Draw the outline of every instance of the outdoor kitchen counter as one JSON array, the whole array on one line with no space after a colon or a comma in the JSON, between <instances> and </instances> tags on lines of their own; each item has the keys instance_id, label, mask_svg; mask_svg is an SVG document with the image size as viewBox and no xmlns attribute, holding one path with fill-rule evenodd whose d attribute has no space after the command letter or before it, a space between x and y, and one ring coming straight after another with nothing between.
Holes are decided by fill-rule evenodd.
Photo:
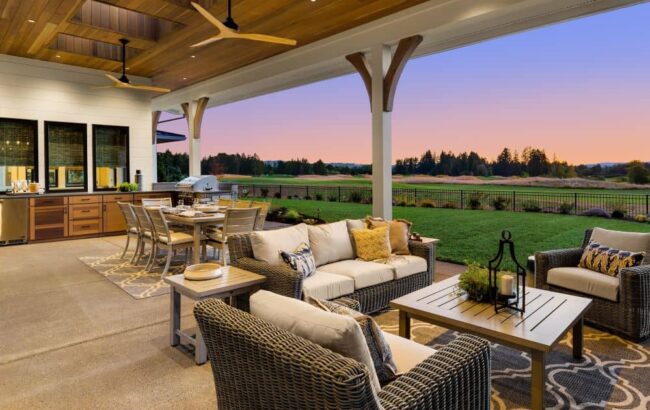
<instances>
[{"instance_id":1,"label":"outdoor kitchen counter","mask_svg":"<svg viewBox=\"0 0 650 410\"><path fill-rule=\"evenodd\" d=\"M41 194L26 193L22 194L8 194L0 195L1 199L23 198L28 200L29 216L29 229L28 242L53 241L91 237L125 234L126 224L119 206L119 202L127 202L140 205L143 198L177 197L176 191L160 191L117 192L113 191L87 192L61 192Z\"/></svg>"}]
</instances>

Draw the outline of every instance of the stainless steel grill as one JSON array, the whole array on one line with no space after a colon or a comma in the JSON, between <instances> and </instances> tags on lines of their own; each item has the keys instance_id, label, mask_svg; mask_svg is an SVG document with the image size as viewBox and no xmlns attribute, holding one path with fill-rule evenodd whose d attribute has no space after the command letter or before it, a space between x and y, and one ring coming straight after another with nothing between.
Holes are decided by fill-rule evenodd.
<instances>
[{"instance_id":1,"label":"stainless steel grill","mask_svg":"<svg viewBox=\"0 0 650 410\"><path fill-rule=\"evenodd\" d=\"M219 191L219 183L214 175L202 175L200 176L191 176L182 180L175 185L175 188L178 193L178 197L180 201L192 203L196 199L204 201L215 199L220 196L229 193L229 191Z\"/></svg>"}]
</instances>

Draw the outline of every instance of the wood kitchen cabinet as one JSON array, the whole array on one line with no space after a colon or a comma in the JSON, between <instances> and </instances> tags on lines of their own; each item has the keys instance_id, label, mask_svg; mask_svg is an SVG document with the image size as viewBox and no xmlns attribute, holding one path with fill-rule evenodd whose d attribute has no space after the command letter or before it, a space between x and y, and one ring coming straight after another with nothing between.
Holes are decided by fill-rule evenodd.
<instances>
[{"instance_id":1,"label":"wood kitchen cabinet","mask_svg":"<svg viewBox=\"0 0 650 410\"><path fill-rule=\"evenodd\" d=\"M119 206L118 202L133 202L133 194L112 194L103 196L102 214L103 218L103 233L110 233L125 232L126 228L126 223Z\"/></svg>"},{"instance_id":2,"label":"wood kitchen cabinet","mask_svg":"<svg viewBox=\"0 0 650 410\"><path fill-rule=\"evenodd\" d=\"M46 240L61 239L68 236L68 197L45 197L43 198L30 198L30 240Z\"/></svg>"}]
</instances>

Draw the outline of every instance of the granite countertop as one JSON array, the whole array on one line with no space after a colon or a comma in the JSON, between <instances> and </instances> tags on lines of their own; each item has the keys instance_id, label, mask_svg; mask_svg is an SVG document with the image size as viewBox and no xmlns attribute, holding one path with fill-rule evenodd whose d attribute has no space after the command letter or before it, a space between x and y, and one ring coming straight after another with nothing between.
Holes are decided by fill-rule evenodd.
<instances>
[{"instance_id":1,"label":"granite countertop","mask_svg":"<svg viewBox=\"0 0 650 410\"><path fill-rule=\"evenodd\" d=\"M56 192L40 194L36 193L19 193L15 194L11 193L0 193L0 199L19 198L28 198L47 197L70 196L104 195L132 194L145 194L150 193L169 192L173 190L157 190L155 191L150 190L146 191L125 192L109 191L85 192Z\"/></svg>"}]
</instances>

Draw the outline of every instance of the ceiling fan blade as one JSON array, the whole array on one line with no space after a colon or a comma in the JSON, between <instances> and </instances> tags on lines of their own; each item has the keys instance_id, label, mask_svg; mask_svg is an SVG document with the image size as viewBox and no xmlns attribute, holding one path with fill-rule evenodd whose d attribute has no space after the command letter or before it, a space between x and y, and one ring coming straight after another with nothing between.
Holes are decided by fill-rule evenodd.
<instances>
[{"instance_id":1,"label":"ceiling fan blade","mask_svg":"<svg viewBox=\"0 0 650 410\"><path fill-rule=\"evenodd\" d=\"M261 34L246 34L234 33L233 38L238 38L250 40L255 41L271 43L287 45L294 46L297 44L297 41L293 39L284 38L273 36Z\"/></svg>"},{"instance_id":2,"label":"ceiling fan blade","mask_svg":"<svg viewBox=\"0 0 650 410\"><path fill-rule=\"evenodd\" d=\"M160 87L144 85L135 85L131 84L128 88L138 89L139 90L155 92L162 93L167 93L171 91L170 89Z\"/></svg>"},{"instance_id":3,"label":"ceiling fan blade","mask_svg":"<svg viewBox=\"0 0 650 410\"><path fill-rule=\"evenodd\" d=\"M110 74L105 74L105 76L115 83L118 84L126 84L124 83L112 75Z\"/></svg>"},{"instance_id":4,"label":"ceiling fan blade","mask_svg":"<svg viewBox=\"0 0 650 410\"><path fill-rule=\"evenodd\" d=\"M116 88L116 86L114 85L111 85L107 86L103 86L91 87L91 89L103 89Z\"/></svg>"},{"instance_id":5,"label":"ceiling fan blade","mask_svg":"<svg viewBox=\"0 0 650 410\"><path fill-rule=\"evenodd\" d=\"M200 5L194 2L191 2L192 6L204 17L213 25L218 28L222 32L232 32L232 30L226 26L217 18Z\"/></svg>"},{"instance_id":6,"label":"ceiling fan blade","mask_svg":"<svg viewBox=\"0 0 650 410\"><path fill-rule=\"evenodd\" d=\"M190 47L194 48L196 47L200 47L223 39L225 37L221 34L217 34L219 35L214 36L195 44L191 45Z\"/></svg>"}]
</instances>

